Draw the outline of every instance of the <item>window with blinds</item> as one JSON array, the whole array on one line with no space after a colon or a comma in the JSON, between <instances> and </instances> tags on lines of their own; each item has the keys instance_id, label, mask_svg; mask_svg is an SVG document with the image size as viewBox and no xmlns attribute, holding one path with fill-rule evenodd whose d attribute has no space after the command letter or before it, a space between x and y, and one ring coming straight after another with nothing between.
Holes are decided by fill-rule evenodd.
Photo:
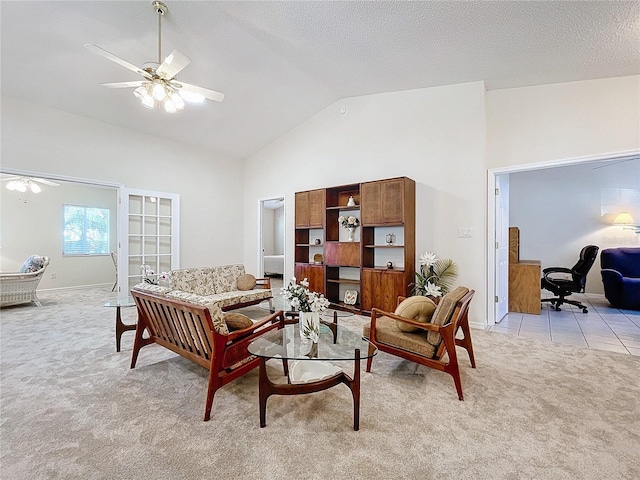
<instances>
[{"instance_id":1,"label":"window with blinds","mask_svg":"<svg viewBox=\"0 0 640 480\"><path fill-rule=\"evenodd\" d=\"M63 205L63 255L106 255L110 253L109 214L109 209L101 208L70 205Z\"/></svg>"}]
</instances>

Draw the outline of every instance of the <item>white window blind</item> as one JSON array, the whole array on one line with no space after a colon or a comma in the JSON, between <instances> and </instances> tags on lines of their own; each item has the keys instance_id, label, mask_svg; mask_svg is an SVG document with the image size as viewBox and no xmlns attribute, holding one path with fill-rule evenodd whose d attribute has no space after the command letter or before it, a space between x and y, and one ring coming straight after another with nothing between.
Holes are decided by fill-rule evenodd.
<instances>
[{"instance_id":1,"label":"white window blind","mask_svg":"<svg viewBox=\"0 0 640 480\"><path fill-rule=\"evenodd\" d=\"M73 205L63 205L63 255L101 255L110 253L110 248L109 241L110 237L109 230L109 209L101 208L77 206Z\"/></svg>"}]
</instances>

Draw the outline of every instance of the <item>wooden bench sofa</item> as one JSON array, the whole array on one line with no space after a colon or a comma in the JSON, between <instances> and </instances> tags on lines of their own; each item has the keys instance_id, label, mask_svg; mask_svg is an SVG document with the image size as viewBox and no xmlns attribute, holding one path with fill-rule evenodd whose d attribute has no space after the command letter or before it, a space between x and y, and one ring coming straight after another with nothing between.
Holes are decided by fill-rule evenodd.
<instances>
[{"instance_id":1,"label":"wooden bench sofa","mask_svg":"<svg viewBox=\"0 0 640 480\"><path fill-rule=\"evenodd\" d=\"M284 326L284 316L282 310L274 313L245 328L230 332L226 325L220 306L216 303L201 305L186 302L165 296L141 291L135 289L131 292L138 310L138 317L131 363L131 369L135 368L140 349L148 344L156 343L209 370L209 377L204 417L204 421L209 421L214 395L218 389L248 372L259 365L259 359L248 354L247 347L252 340L267 332ZM146 330L148 338L143 335Z\"/></svg>"},{"instance_id":2,"label":"wooden bench sofa","mask_svg":"<svg viewBox=\"0 0 640 480\"><path fill-rule=\"evenodd\" d=\"M272 297L272 293L269 278L256 278L246 273L244 265L240 264L180 269L169 272L169 286L158 285L143 283L136 285L134 289L155 294L161 294L176 300L180 300L190 303L204 304L217 303L223 311L231 310L259 303Z\"/></svg>"}]
</instances>

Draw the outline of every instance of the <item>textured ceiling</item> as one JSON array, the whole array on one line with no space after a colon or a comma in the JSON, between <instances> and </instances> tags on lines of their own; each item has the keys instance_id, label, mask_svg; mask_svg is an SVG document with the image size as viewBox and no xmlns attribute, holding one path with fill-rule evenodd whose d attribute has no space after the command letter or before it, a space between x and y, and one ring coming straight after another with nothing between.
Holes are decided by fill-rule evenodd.
<instances>
[{"instance_id":1,"label":"textured ceiling","mask_svg":"<svg viewBox=\"0 0 640 480\"><path fill-rule=\"evenodd\" d=\"M30 101L150 134L210 149L212 153L242 160L340 98L483 80L492 89L640 74L640 2L609 1L563 2L435 2L194 2L165 0L169 10L163 21L163 56L175 48L193 61L179 76L183 81L222 92L226 95L223 103L208 102L173 115L140 107L130 90L105 89L100 83L137 80L136 74L83 48L84 43L94 43L137 66L157 59L157 18L149 1L83 1L61 2L1 1L0 6L1 34L1 94Z\"/></svg>"}]
</instances>

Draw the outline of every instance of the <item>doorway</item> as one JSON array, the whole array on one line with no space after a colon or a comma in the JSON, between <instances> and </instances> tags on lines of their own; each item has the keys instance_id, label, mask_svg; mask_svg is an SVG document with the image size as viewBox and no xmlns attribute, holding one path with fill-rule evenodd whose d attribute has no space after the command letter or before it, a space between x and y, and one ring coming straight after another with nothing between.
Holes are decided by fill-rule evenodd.
<instances>
[{"instance_id":1,"label":"doorway","mask_svg":"<svg viewBox=\"0 0 640 480\"><path fill-rule=\"evenodd\" d=\"M259 257L260 273L265 277L269 277L275 279L282 279L284 275L285 259L285 200L283 196L261 200L260 205L260 248Z\"/></svg>"},{"instance_id":2,"label":"doorway","mask_svg":"<svg viewBox=\"0 0 640 480\"><path fill-rule=\"evenodd\" d=\"M498 218L500 212L509 211L508 199L500 198L499 189L502 179L508 179L510 174L548 169L559 167L573 166L598 162L606 162L612 165L637 159L640 152L627 152L615 155L608 155L560 160L535 164L507 167L488 170L487 245L491 246L487 252L487 325L492 326L502 318L503 310L499 307L504 300L502 296L508 294L504 288L501 292L500 286L508 285L508 269L498 268L501 262L499 252L500 242L505 240L509 225L504 219Z\"/></svg>"}]
</instances>

